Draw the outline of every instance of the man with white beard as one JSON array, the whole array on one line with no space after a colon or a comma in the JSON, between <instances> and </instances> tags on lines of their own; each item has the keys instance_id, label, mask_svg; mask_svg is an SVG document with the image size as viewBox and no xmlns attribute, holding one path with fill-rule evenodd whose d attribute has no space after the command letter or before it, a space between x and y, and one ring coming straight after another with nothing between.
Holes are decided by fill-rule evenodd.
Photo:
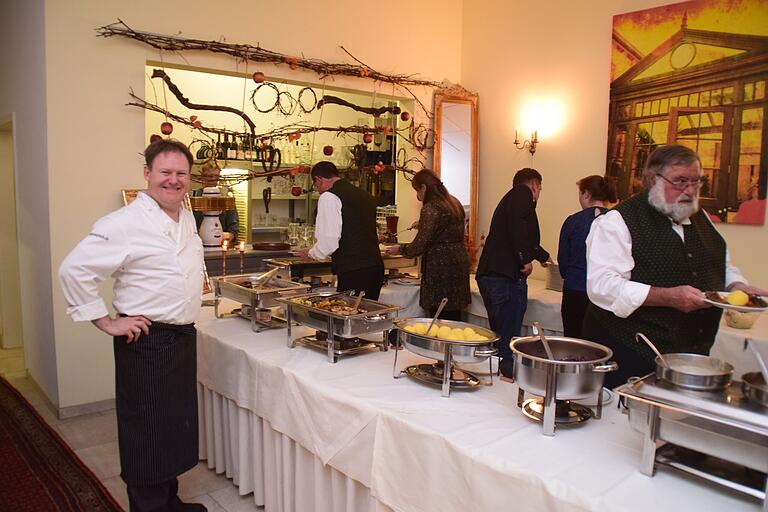
<instances>
[{"instance_id":1,"label":"man with white beard","mask_svg":"<svg viewBox=\"0 0 768 512\"><path fill-rule=\"evenodd\" d=\"M624 383L630 376L642 376L655 370L654 355L646 345L635 340L635 333L640 332L648 336L663 353L676 352L708 354L716 336L722 311L705 302L705 291L741 290L754 295L766 295L768 291L748 285L738 268L731 265L725 241L716 230L706 213L699 210L698 195L702 182L701 162L695 152L681 145L659 146L650 156L643 173L644 191L628 199L593 222L587 241L587 290L591 303L584 318L583 337L610 346L620 369L607 375L606 386L611 387Z\"/></svg>"}]
</instances>

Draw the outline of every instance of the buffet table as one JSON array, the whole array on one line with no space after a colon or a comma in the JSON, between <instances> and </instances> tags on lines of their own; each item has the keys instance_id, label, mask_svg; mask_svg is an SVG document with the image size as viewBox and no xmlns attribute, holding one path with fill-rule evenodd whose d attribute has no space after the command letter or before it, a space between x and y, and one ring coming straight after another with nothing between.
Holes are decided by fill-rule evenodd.
<instances>
[{"instance_id":1,"label":"buffet table","mask_svg":"<svg viewBox=\"0 0 768 512\"><path fill-rule=\"evenodd\" d=\"M761 315L751 329L737 329L727 326L723 317L711 354L731 363L735 369L736 379L744 373L759 371L759 367L753 353L745 348L746 341L752 342L768 365L768 312ZM540 322L546 334L563 336L562 318L560 313L562 293L547 289L544 281L530 279L528 283L528 304L523 323L523 335L529 335L534 321ZM390 283L382 289L380 302L399 305L405 309L400 313L400 317L425 316L425 312L418 304L420 290L418 286L406 286ZM487 314L473 274L470 280L470 285L472 302L465 310L468 322L488 327Z\"/></svg>"},{"instance_id":2,"label":"buffet table","mask_svg":"<svg viewBox=\"0 0 768 512\"><path fill-rule=\"evenodd\" d=\"M499 381L472 391L454 391L450 398L441 398L439 389L420 384L407 378L393 379L393 352L376 352L342 359L336 364L328 364L325 354L302 347L287 349L285 329L253 333L248 322L238 318L214 319L211 309L205 309L198 323L198 373L200 405L200 452L211 468L232 478L242 495L253 492L255 503L268 511L346 511L455 512L508 510L513 503L517 510L599 511L760 510L760 504L661 469L652 479L638 473L642 437L632 430L614 402L604 408L602 420L590 420L579 428L559 428L554 438L541 435L541 426L527 419L516 406L517 386ZM402 351L397 365L401 368L421 358ZM296 328L296 337L307 330Z\"/></svg>"}]
</instances>

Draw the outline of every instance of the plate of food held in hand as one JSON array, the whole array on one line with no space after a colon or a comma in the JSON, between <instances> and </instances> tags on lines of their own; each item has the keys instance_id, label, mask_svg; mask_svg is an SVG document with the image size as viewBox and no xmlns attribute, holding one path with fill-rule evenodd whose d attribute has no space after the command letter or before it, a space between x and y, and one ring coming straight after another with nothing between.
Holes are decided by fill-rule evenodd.
<instances>
[{"instance_id":1,"label":"plate of food held in hand","mask_svg":"<svg viewBox=\"0 0 768 512\"><path fill-rule=\"evenodd\" d=\"M711 291L705 292L705 302L720 308L743 312L760 312L768 310L768 304L762 297L748 294L740 290L736 290L731 292L723 291Z\"/></svg>"}]
</instances>

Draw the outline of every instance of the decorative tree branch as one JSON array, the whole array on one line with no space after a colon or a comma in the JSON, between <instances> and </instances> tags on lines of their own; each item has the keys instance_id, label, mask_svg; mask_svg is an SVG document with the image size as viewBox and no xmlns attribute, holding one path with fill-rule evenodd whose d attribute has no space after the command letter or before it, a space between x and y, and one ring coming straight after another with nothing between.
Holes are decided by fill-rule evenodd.
<instances>
[{"instance_id":1,"label":"decorative tree branch","mask_svg":"<svg viewBox=\"0 0 768 512\"><path fill-rule=\"evenodd\" d=\"M368 78L378 81L400 85L413 85L435 87L439 86L439 82L417 79L412 75L391 75L377 72L366 66L325 62L319 59L310 59L288 56L269 50L247 44L234 44L217 41L209 41L157 34L134 30L118 18L117 22L95 29L99 37L124 37L136 40L155 48L175 52L194 50L201 50L230 55L242 60L257 62L267 62L277 64L288 64L293 70L297 67L311 70L323 77L333 75L339 75Z\"/></svg>"},{"instance_id":2,"label":"decorative tree branch","mask_svg":"<svg viewBox=\"0 0 768 512\"><path fill-rule=\"evenodd\" d=\"M326 95L317 102L317 108L321 108L326 104L335 104L347 107L357 111L370 114L375 117L379 117L385 113L390 113L394 115L400 114L401 110L399 106L374 108L372 107L364 107L357 105L335 96Z\"/></svg>"},{"instance_id":3,"label":"decorative tree branch","mask_svg":"<svg viewBox=\"0 0 768 512\"><path fill-rule=\"evenodd\" d=\"M180 103L188 108L196 110L207 110L229 112L237 115L243 119L248 125L251 131L251 135L255 135L255 125L248 115L241 111L231 107L215 105L209 105L192 103L189 99L185 97L175 84L171 80L164 70L158 69L154 69L151 78L160 78L164 80L169 89L176 97Z\"/></svg>"}]
</instances>

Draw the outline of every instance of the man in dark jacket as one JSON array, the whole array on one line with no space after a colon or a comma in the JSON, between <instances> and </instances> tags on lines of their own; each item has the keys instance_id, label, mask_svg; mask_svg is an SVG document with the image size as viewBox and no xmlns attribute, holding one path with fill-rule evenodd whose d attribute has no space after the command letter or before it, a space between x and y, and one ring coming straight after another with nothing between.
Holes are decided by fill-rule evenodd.
<instances>
[{"instance_id":1,"label":"man in dark jacket","mask_svg":"<svg viewBox=\"0 0 768 512\"><path fill-rule=\"evenodd\" d=\"M497 345L501 359L500 368L503 374L509 374L512 353L508 346L511 337L520 335L527 304L527 278L532 271L532 261L537 259L544 267L550 263L549 253L540 246L540 232L535 207L541 191L542 176L535 169L523 168L517 172L513 179L513 188L501 199L494 212L489 232L477 269L477 282L488 315L490 326L500 337Z\"/></svg>"}]
</instances>

